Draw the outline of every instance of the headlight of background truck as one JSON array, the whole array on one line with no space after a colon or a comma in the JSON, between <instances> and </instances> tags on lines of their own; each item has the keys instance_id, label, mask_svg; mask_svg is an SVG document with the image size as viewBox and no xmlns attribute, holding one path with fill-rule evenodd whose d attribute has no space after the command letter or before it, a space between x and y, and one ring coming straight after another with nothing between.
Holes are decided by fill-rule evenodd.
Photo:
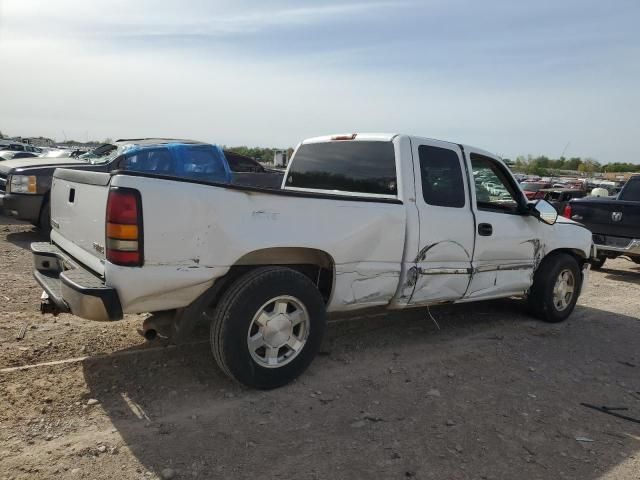
<instances>
[{"instance_id":1,"label":"headlight of background truck","mask_svg":"<svg viewBox=\"0 0 640 480\"><path fill-rule=\"evenodd\" d=\"M10 188L8 193L27 194L33 194L37 193L36 176L16 175L11 175L8 184Z\"/></svg>"}]
</instances>

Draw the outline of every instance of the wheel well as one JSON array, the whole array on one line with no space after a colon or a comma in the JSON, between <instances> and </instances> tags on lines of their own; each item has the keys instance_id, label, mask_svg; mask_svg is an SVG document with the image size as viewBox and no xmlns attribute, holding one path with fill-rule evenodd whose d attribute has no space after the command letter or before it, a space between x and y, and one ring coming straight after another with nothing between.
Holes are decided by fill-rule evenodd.
<instances>
[{"instance_id":1,"label":"wheel well","mask_svg":"<svg viewBox=\"0 0 640 480\"><path fill-rule=\"evenodd\" d=\"M219 296L238 278L248 272L260 266L275 265L291 268L307 276L319 289L326 303L330 300L334 284L335 266L333 259L328 253L317 249L294 247L275 247L251 252L238 259L224 278L224 285L219 292Z\"/></svg>"},{"instance_id":2,"label":"wheel well","mask_svg":"<svg viewBox=\"0 0 640 480\"><path fill-rule=\"evenodd\" d=\"M47 191L43 197L40 209L40 211L38 215L38 222L40 222L41 217L42 219L42 214L45 208L49 203L50 199L50 191Z\"/></svg>"},{"instance_id":3,"label":"wheel well","mask_svg":"<svg viewBox=\"0 0 640 480\"><path fill-rule=\"evenodd\" d=\"M554 254L563 253L568 254L576 259L581 269L587 259L583 252L577 249L564 248L560 248L552 251L547 254L543 259L543 262L547 258Z\"/></svg>"}]
</instances>

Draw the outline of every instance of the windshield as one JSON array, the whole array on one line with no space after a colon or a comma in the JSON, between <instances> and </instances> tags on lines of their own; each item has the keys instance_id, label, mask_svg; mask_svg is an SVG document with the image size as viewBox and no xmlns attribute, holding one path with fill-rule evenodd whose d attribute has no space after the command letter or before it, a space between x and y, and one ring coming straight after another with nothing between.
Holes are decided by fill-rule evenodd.
<instances>
[{"instance_id":1,"label":"windshield","mask_svg":"<svg viewBox=\"0 0 640 480\"><path fill-rule=\"evenodd\" d=\"M89 162L93 164L97 164L106 163L116 158L118 154L118 149L115 145L109 144L104 144L91 151L81 155L78 158L82 159Z\"/></svg>"}]
</instances>

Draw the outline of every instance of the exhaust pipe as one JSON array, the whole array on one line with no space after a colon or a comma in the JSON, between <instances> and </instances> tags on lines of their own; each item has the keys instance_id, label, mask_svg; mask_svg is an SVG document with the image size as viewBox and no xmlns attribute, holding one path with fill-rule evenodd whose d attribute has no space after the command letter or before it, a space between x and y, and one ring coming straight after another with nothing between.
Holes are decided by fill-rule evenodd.
<instances>
[{"instance_id":1,"label":"exhaust pipe","mask_svg":"<svg viewBox=\"0 0 640 480\"><path fill-rule=\"evenodd\" d=\"M152 341L156 339L158 335L156 330L152 328L150 328L146 330L143 330L142 334L147 341Z\"/></svg>"},{"instance_id":2,"label":"exhaust pipe","mask_svg":"<svg viewBox=\"0 0 640 480\"><path fill-rule=\"evenodd\" d=\"M171 337L173 323L175 311L169 311L165 312L161 312L153 314L143 321L142 328L137 331L148 341L152 341L159 337L159 338L166 339Z\"/></svg>"}]
</instances>

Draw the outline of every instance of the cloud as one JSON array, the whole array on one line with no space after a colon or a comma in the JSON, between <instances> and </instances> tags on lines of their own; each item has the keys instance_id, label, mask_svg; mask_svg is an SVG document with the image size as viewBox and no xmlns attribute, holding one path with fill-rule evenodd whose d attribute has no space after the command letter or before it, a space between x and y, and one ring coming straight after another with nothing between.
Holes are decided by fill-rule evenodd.
<instances>
[{"instance_id":1,"label":"cloud","mask_svg":"<svg viewBox=\"0 0 640 480\"><path fill-rule=\"evenodd\" d=\"M640 98L636 91L640 73L640 43L635 32L639 4L621 0L615 9L593 2L583 9L583 2L540 2L528 7L498 0L478 4L460 0L405 3L387 2L297 2L294 8L287 2L196 1L188 3L166 0L151 2L32 2L5 0L1 11L0 42L4 73L0 78L0 89L4 92L0 128L5 133L39 135L105 138L157 135L188 137L229 144L291 146L304 137L341 131L398 131L469 143L506 156L531 153L558 155L570 140L569 155L593 156L602 161L638 161L634 142Z\"/></svg>"}]
</instances>

